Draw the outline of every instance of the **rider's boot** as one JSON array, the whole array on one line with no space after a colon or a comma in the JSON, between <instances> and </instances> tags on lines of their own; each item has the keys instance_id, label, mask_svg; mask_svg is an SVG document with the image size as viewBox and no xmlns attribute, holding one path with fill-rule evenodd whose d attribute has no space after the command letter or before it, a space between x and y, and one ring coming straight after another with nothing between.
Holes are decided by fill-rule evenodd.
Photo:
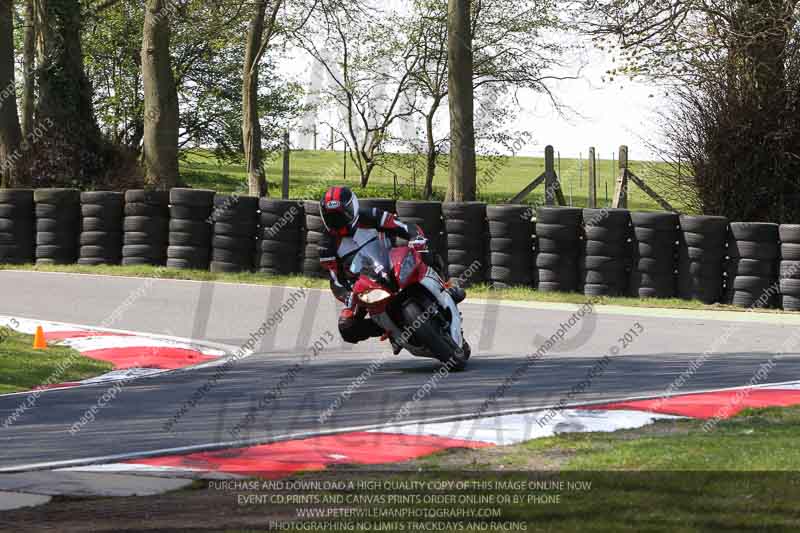
<instances>
[{"instance_id":1,"label":"rider's boot","mask_svg":"<svg viewBox=\"0 0 800 533\"><path fill-rule=\"evenodd\" d=\"M391 337L389 338L391 343L394 355L398 355L403 349L401 345L396 342L394 338Z\"/></svg>"}]
</instances>

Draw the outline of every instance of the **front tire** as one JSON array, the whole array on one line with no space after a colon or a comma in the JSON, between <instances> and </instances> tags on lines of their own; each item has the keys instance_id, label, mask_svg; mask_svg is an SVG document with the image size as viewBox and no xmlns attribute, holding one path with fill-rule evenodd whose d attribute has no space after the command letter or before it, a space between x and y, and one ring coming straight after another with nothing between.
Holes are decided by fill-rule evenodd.
<instances>
[{"instance_id":1,"label":"front tire","mask_svg":"<svg viewBox=\"0 0 800 533\"><path fill-rule=\"evenodd\" d=\"M460 371L465 368L470 354L462 348L457 347L450 337L437 322L437 317L433 316L424 321L420 319L424 314L422 307L416 302L408 299L402 306L402 314L406 328L413 328L413 337L417 342L431 351L437 359L446 364L451 370Z\"/></svg>"}]
</instances>

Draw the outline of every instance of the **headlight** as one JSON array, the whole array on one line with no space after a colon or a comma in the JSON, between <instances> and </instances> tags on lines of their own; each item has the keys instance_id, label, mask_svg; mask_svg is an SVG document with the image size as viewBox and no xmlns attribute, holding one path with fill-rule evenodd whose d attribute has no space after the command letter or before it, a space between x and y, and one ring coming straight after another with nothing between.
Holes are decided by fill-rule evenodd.
<instances>
[{"instance_id":1,"label":"headlight","mask_svg":"<svg viewBox=\"0 0 800 533\"><path fill-rule=\"evenodd\" d=\"M391 297L391 295L388 291L381 289L373 289L360 293L358 296L359 300L367 304L375 304L380 302Z\"/></svg>"},{"instance_id":2,"label":"headlight","mask_svg":"<svg viewBox=\"0 0 800 533\"><path fill-rule=\"evenodd\" d=\"M413 253L408 253L402 262L399 276L401 284L405 283L408 277L413 273L416 266L416 261Z\"/></svg>"}]
</instances>

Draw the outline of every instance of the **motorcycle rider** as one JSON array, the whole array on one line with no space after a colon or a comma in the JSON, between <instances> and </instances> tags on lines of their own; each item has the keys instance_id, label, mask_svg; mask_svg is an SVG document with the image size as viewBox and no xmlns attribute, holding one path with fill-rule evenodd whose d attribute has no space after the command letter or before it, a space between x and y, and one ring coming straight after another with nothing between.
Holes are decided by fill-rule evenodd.
<instances>
[{"instance_id":1,"label":"motorcycle rider","mask_svg":"<svg viewBox=\"0 0 800 533\"><path fill-rule=\"evenodd\" d=\"M323 222L327 230L319 245L321 266L329 272L331 289L335 297L345 305L339 316L339 330L344 341L352 344L385 334L383 329L366 316L366 310L358 306L353 297L352 291L355 280L349 272L350 263L359 247L382 234L391 237L400 237L409 241L409 245L420 252L425 263L435 269L444 279L443 262L439 256L430 252L423 231L415 225L407 225L391 213L374 208L360 208L357 196L348 187L330 187L320 201L320 211ZM457 286L447 289L457 304L465 299L465 291ZM395 353L400 349L394 345Z\"/></svg>"}]
</instances>

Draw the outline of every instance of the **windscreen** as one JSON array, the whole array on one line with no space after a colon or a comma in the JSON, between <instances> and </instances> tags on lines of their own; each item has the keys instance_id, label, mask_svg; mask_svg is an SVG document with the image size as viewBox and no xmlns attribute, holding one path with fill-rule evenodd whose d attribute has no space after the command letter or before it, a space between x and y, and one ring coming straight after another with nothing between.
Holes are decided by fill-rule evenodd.
<instances>
[{"instance_id":1,"label":"windscreen","mask_svg":"<svg viewBox=\"0 0 800 533\"><path fill-rule=\"evenodd\" d=\"M390 248L387 240L382 238L376 238L364 244L356 253L350 267L350 272L355 275L365 275L372 279L385 283L389 283L391 279L391 264L389 252Z\"/></svg>"}]
</instances>

